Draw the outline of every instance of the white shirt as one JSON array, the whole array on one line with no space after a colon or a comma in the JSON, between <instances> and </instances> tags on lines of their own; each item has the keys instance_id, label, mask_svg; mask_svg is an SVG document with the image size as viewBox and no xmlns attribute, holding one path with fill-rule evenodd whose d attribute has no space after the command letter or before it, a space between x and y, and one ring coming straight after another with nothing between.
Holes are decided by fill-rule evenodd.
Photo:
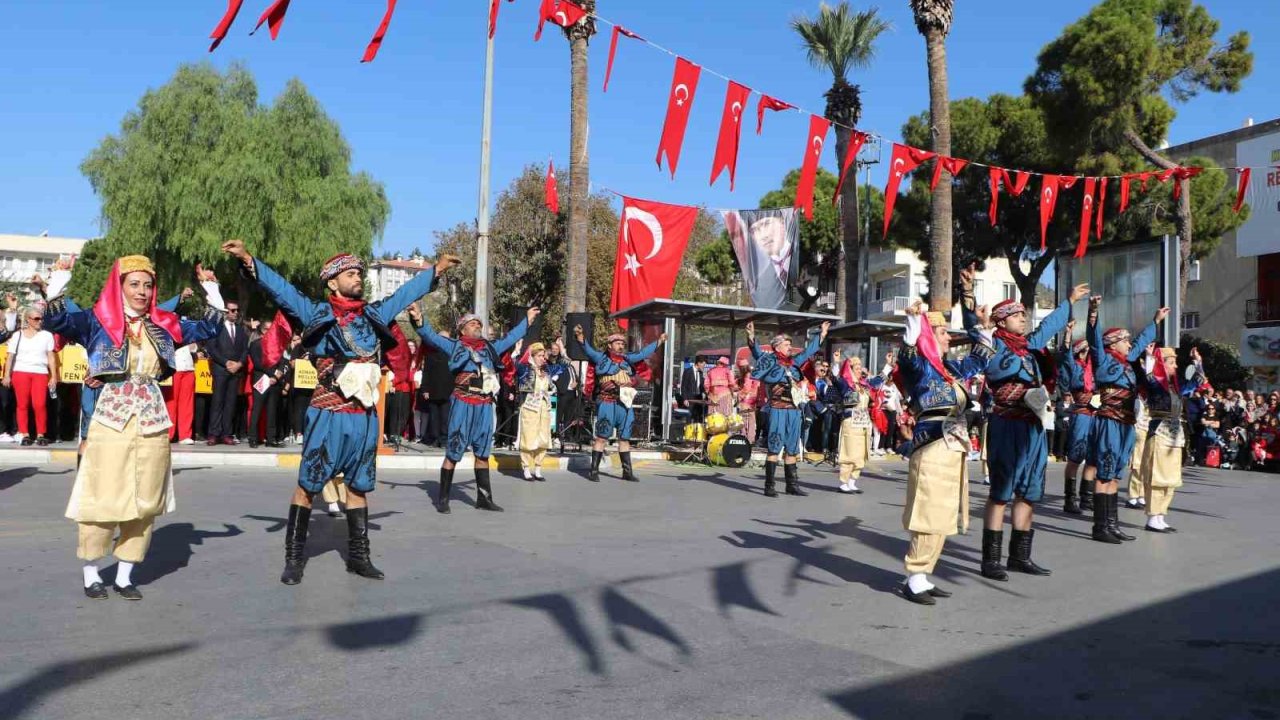
<instances>
[{"instance_id":1,"label":"white shirt","mask_svg":"<svg viewBox=\"0 0 1280 720\"><path fill-rule=\"evenodd\" d=\"M230 339L234 341L237 336L237 328L235 323L228 321L224 323L224 324L228 332Z\"/></svg>"},{"instance_id":2,"label":"white shirt","mask_svg":"<svg viewBox=\"0 0 1280 720\"><path fill-rule=\"evenodd\" d=\"M24 337L22 332L14 334L8 342L8 349L10 354L16 353L14 358L13 371L18 372L42 374L48 375L49 371L48 354L54 351L54 338L51 332L41 330L32 337Z\"/></svg>"},{"instance_id":3,"label":"white shirt","mask_svg":"<svg viewBox=\"0 0 1280 720\"><path fill-rule=\"evenodd\" d=\"M190 344L176 349L174 352L174 372L194 371L194 361Z\"/></svg>"}]
</instances>

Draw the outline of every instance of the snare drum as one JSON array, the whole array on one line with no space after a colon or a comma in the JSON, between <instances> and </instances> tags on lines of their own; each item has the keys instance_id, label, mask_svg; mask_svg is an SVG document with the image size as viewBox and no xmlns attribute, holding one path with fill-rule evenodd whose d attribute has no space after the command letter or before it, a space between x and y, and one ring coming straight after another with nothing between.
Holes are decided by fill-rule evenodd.
<instances>
[{"instance_id":1,"label":"snare drum","mask_svg":"<svg viewBox=\"0 0 1280 720\"><path fill-rule=\"evenodd\" d=\"M740 433L746 425L741 414L735 412L728 416L728 428L730 433Z\"/></svg>"},{"instance_id":2,"label":"snare drum","mask_svg":"<svg viewBox=\"0 0 1280 720\"><path fill-rule=\"evenodd\" d=\"M728 430L728 418L723 414L717 412L707 415L705 421L707 435L712 436L726 433Z\"/></svg>"},{"instance_id":3,"label":"snare drum","mask_svg":"<svg viewBox=\"0 0 1280 720\"><path fill-rule=\"evenodd\" d=\"M689 423L684 426L684 440L686 441L702 443L706 441L707 434L705 425L701 423Z\"/></svg>"}]
</instances>

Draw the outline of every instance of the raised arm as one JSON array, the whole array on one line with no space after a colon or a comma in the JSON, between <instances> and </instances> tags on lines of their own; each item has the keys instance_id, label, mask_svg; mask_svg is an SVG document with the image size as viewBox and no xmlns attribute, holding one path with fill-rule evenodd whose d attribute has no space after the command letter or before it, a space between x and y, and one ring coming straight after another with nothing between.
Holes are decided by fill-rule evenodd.
<instances>
[{"instance_id":1,"label":"raised arm","mask_svg":"<svg viewBox=\"0 0 1280 720\"><path fill-rule=\"evenodd\" d=\"M1170 308L1161 308L1156 313L1153 319L1152 323L1148 324L1134 340L1128 358L1130 362L1134 362L1138 360L1148 345L1155 341L1157 330L1157 325L1165 320L1170 311Z\"/></svg>"},{"instance_id":2,"label":"raised arm","mask_svg":"<svg viewBox=\"0 0 1280 720\"><path fill-rule=\"evenodd\" d=\"M1038 325L1028 338L1028 347L1034 350L1041 350L1046 347L1050 339L1067 329L1073 304L1078 301L1088 297L1089 288L1087 284L1079 284L1073 288L1067 299L1062 302L1057 308ZM1068 345L1071 340L1068 336Z\"/></svg>"},{"instance_id":3,"label":"raised arm","mask_svg":"<svg viewBox=\"0 0 1280 720\"><path fill-rule=\"evenodd\" d=\"M645 360L654 354L659 346L666 340L666 334L662 333L658 339L646 345L639 350L625 356L628 363L635 364ZM711 375L708 371L707 378Z\"/></svg>"},{"instance_id":4,"label":"raised arm","mask_svg":"<svg viewBox=\"0 0 1280 720\"><path fill-rule=\"evenodd\" d=\"M419 330L419 335L425 345L429 345L449 357L451 356L458 342L450 338L446 338L435 331L426 315L424 313L421 317L421 326Z\"/></svg>"},{"instance_id":5,"label":"raised arm","mask_svg":"<svg viewBox=\"0 0 1280 720\"><path fill-rule=\"evenodd\" d=\"M403 285L387 298L371 304L376 307L378 313L389 322L419 299L429 293L433 288L437 278L450 268L461 262L457 257L450 255L442 255L434 266L428 268Z\"/></svg>"},{"instance_id":6,"label":"raised arm","mask_svg":"<svg viewBox=\"0 0 1280 720\"><path fill-rule=\"evenodd\" d=\"M819 333L811 336L805 348L800 354L795 357L793 361L796 366L801 366L816 354L820 349L822 344L825 340L830 326L830 322L823 322Z\"/></svg>"},{"instance_id":7,"label":"raised arm","mask_svg":"<svg viewBox=\"0 0 1280 720\"><path fill-rule=\"evenodd\" d=\"M87 346L92 326L92 312L80 309L63 291L71 278L71 270L59 268L53 271L47 286L41 283L42 290L49 300L45 310L44 329L59 335L78 344Z\"/></svg>"},{"instance_id":8,"label":"raised arm","mask_svg":"<svg viewBox=\"0 0 1280 720\"><path fill-rule=\"evenodd\" d=\"M304 327L310 325L319 314L327 310L322 305L307 298L284 278L262 261L250 255L241 240L232 240L223 244L222 249L225 253L239 259L245 270L272 299L275 303L287 312L300 320Z\"/></svg>"},{"instance_id":9,"label":"raised arm","mask_svg":"<svg viewBox=\"0 0 1280 720\"><path fill-rule=\"evenodd\" d=\"M1092 296L1089 300L1089 307L1086 328L1086 337L1095 367L1099 372L1104 366L1105 360L1110 359L1105 352L1102 335L1102 330L1099 323L1099 307L1101 300L1101 296Z\"/></svg>"},{"instance_id":10,"label":"raised arm","mask_svg":"<svg viewBox=\"0 0 1280 720\"><path fill-rule=\"evenodd\" d=\"M574 328L575 337L582 348L584 353L592 364L597 365L603 362L607 358L604 354L592 346L586 338L582 327L579 325Z\"/></svg>"},{"instance_id":11,"label":"raised arm","mask_svg":"<svg viewBox=\"0 0 1280 720\"><path fill-rule=\"evenodd\" d=\"M493 342L493 347L498 356L503 356L509 352L524 338L533 319L537 317L540 312L539 308L530 308L527 313L526 318L509 331L507 335Z\"/></svg>"}]
</instances>

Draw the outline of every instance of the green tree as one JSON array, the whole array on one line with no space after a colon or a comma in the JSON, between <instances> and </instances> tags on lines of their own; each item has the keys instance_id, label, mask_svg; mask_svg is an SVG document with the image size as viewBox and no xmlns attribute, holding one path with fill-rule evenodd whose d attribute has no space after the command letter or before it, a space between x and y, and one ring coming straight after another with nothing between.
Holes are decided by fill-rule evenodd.
<instances>
[{"instance_id":1,"label":"green tree","mask_svg":"<svg viewBox=\"0 0 1280 720\"><path fill-rule=\"evenodd\" d=\"M102 203L103 239L89 244L79 262L70 290L72 298L88 304L96 298L112 260L123 253L147 254L157 266L162 298L192 281L191 267L197 262L219 266L225 284L235 272L218 249L227 238L243 238L250 250L308 293L321 293L317 271L322 261L339 252L353 252L368 259L390 211L382 186L367 175L350 171L350 150L339 129L301 83L293 79L270 106L259 105L257 87L249 71L235 64L223 74L208 64L182 65L166 84L143 95L136 108L125 116L119 132L104 138L80 166ZM238 285L244 303L249 285Z\"/></svg>"},{"instance_id":2,"label":"green tree","mask_svg":"<svg viewBox=\"0 0 1280 720\"><path fill-rule=\"evenodd\" d=\"M834 6L821 2L816 17L795 17L790 26L802 39L810 63L817 69L829 72L833 78L832 87L825 93L826 101L825 117L835 123L837 162L843 164L850 140L851 130L861 121L862 105L859 86L848 81L853 68L866 68L875 55L875 43L880 35L891 28L891 24L879 17L877 8L854 13L847 1L843 0ZM860 223L856 177L841 187L840 242L831 249L837 249L836 315L845 318L857 317L858 312L857 272ZM856 175L857 165L849 169Z\"/></svg>"},{"instance_id":3,"label":"green tree","mask_svg":"<svg viewBox=\"0 0 1280 720\"><path fill-rule=\"evenodd\" d=\"M1135 165L1137 158L1165 169L1178 166L1172 159L1152 149L1165 139L1176 112L1167 98L1184 103L1202 92L1236 92L1253 67L1249 33L1239 30L1220 43L1217 38L1220 25L1204 7L1189 0L1103 0L1040 52L1036 73L1026 81L1025 89L1043 110L1051 139L1058 147L1058 155L1080 158L1080 167L1118 167ZM1193 248L1193 193L1190 182L1182 179L1183 193L1172 214L1181 244L1181 292L1185 295L1187 271Z\"/></svg>"}]
</instances>

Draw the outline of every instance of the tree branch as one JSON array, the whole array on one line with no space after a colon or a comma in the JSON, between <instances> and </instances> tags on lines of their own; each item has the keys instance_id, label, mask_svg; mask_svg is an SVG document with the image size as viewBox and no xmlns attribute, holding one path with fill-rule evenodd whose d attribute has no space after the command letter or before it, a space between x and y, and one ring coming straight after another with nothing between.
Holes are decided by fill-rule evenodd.
<instances>
[{"instance_id":1,"label":"tree branch","mask_svg":"<svg viewBox=\"0 0 1280 720\"><path fill-rule=\"evenodd\" d=\"M1124 138L1130 145L1134 149L1146 159L1159 167L1166 169L1171 169L1177 167L1177 164L1158 152L1150 148L1134 130L1130 128L1124 131Z\"/></svg>"}]
</instances>

